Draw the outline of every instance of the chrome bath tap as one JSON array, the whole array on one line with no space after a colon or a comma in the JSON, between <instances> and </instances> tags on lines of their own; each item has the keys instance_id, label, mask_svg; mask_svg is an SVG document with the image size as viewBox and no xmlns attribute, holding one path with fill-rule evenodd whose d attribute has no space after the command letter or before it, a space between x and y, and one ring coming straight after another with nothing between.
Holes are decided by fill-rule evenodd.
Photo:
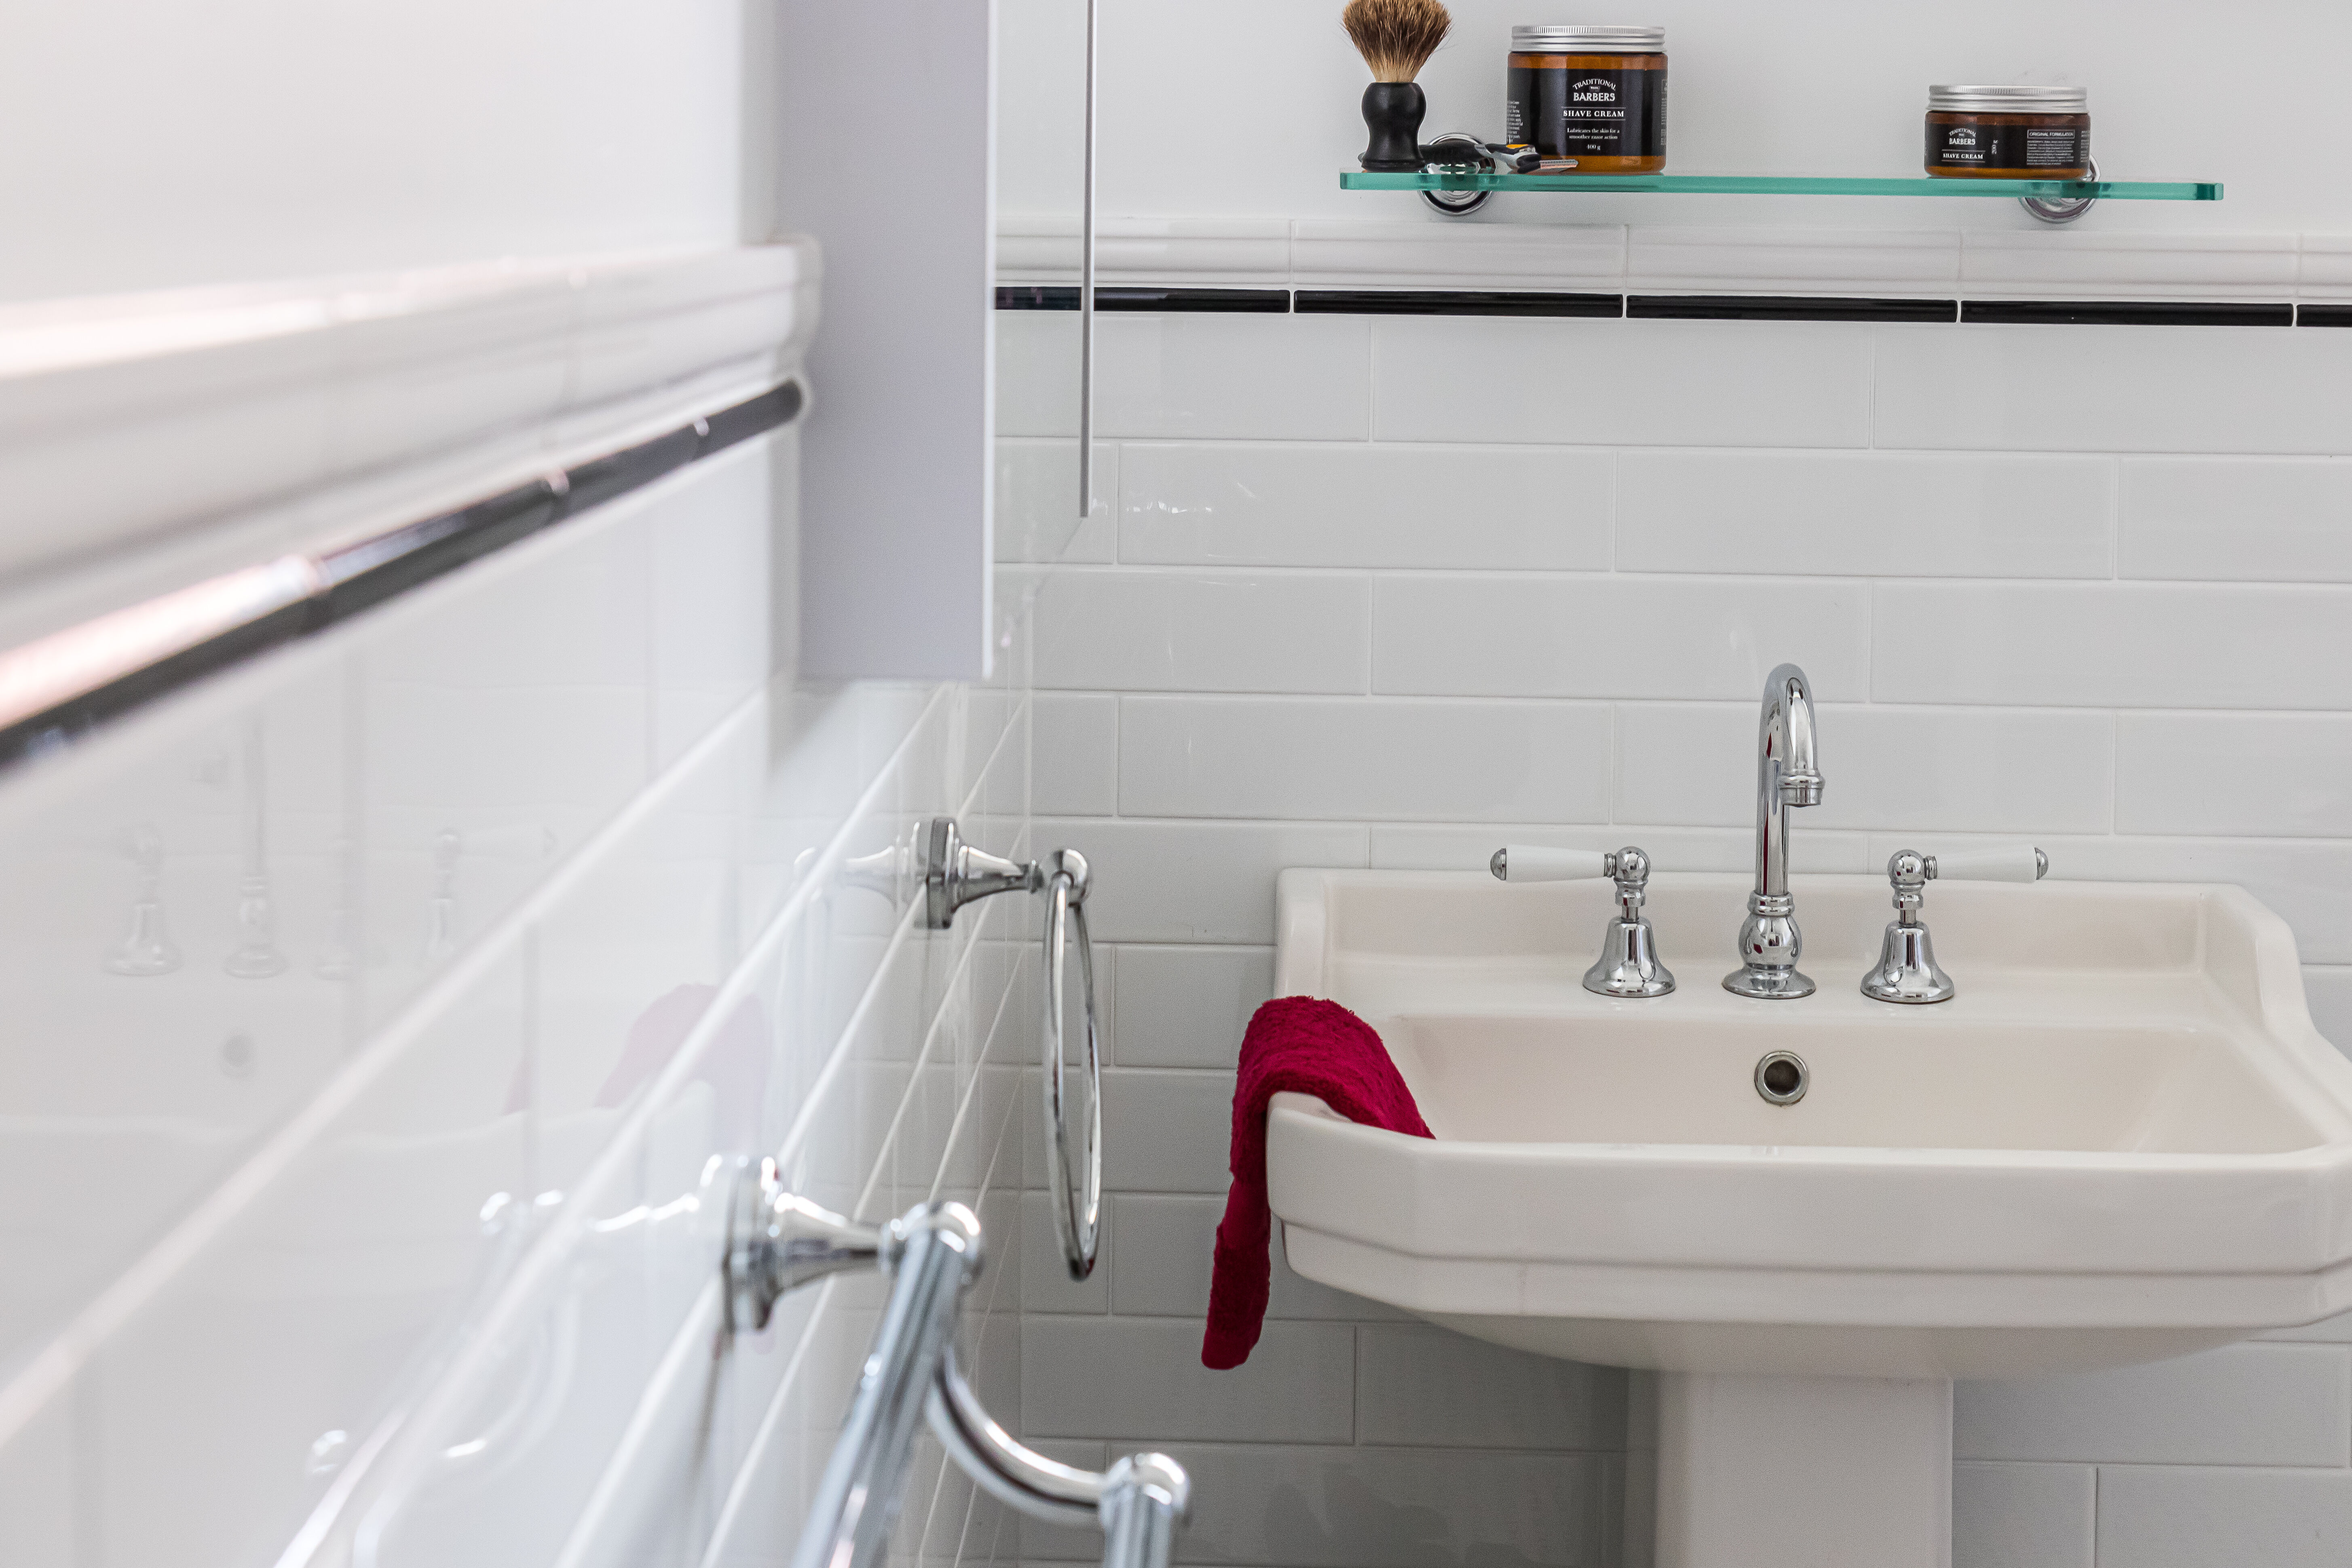
<instances>
[{"instance_id":1,"label":"chrome bath tap","mask_svg":"<svg viewBox=\"0 0 2352 1568\"><path fill-rule=\"evenodd\" d=\"M1818 768L1813 707L1806 675L1794 664L1781 664L1768 677L1762 700L1757 759L1756 885L1739 936L1742 967L1724 978L1724 987L1734 994L1761 999L1795 999L1812 994L1816 984L1796 969L1802 943L1788 887L1789 807L1819 805L1824 783Z\"/></svg>"}]
</instances>

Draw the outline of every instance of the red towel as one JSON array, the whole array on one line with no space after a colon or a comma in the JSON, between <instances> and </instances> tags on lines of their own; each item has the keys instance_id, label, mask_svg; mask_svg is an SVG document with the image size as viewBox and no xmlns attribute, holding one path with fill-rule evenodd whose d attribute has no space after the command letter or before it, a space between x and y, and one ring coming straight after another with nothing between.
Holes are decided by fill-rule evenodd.
<instances>
[{"instance_id":1,"label":"red towel","mask_svg":"<svg viewBox=\"0 0 2352 1568\"><path fill-rule=\"evenodd\" d=\"M1272 1095L1286 1090L1316 1096L1353 1121L1424 1138L1433 1137L1378 1034L1351 1012L1331 1001L1294 995L1268 1001L1256 1011L1242 1042L1233 1120L1230 1164L1233 1179L1227 1208L1216 1233L1211 1296L1202 1354L1204 1366L1223 1371L1242 1364L1259 1338L1269 1293L1271 1220L1265 1182L1265 1116Z\"/></svg>"}]
</instances>

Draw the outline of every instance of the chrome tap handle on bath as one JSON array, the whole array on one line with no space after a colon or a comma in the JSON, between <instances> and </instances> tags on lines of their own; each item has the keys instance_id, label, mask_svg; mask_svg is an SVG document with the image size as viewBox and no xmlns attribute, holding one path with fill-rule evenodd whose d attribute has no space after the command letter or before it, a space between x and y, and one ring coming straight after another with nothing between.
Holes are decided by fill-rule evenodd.
<instances>
[{"instance_id":1,"label":"chrome tap handle on bath","mask_svg":"<svg viewBox=\"0 0 2352 1568\"><path fill-rule=\"evenodd\" d=\"M1601 957L1582 978L1583 988L1597 994L1625 998L1651 998L1670 994L1676 984L1673 974L1659 960L1651 922L1642 913L1651 866L1648 856L1637 847L1628 846L1608 857L1619 909L1606 929Z\"/></svg>"},{"instance_id":2,"label":"chrome tap handle on bath","mask_svg":"<svg viewBox=\"0 0 2352 1568\"><path fill-rule=\"evenodd\" d=\"M1725 989L1757 999L1794 999L1811 994L1816 986L1797 969L1802 940L1794 917L1794 900L1788 890L1789 808L1819 805L1824 786L1818 762L1813 706L1806 674L1794 664L1781 664L1768 676L1762 700L1757 755L1756 885L1739 936L1742 967L1724 978Z\"/></svg>"},{"instance_id":3,"label":"chrome tap handle on bath","mask_svg":"<svg viewBox=\"0 0 2352 1568\"><path fill-rule=\"evenodd\" d=\"M1879 961L1861 982L1860 991L1869 998L1893 1004L1928 1005L1950 999L1957 986L1935 960L1931 936L1922 918L1925 884L1931 879L1970 879L2032 882L2047 872L2047 858L2039 848L1970 850L1939 858L1907 849L1896 852L1886 864L1897 918L1885 928Z\"/></svg>"}]
</instances>

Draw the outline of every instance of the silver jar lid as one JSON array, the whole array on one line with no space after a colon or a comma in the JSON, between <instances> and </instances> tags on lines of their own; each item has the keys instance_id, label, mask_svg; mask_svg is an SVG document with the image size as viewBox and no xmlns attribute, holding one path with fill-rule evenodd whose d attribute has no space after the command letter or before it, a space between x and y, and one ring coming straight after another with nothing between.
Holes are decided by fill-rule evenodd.
<instances>
[{"instance_id":1,"label":"silver jar lid","mask_svg":"<svg viewBox=\"0 0 2352 1568\"><path fill-rule=\"evenodd\" d=\"M2025 85L1930 85L1928 104L1929 111L1995 113L2087 113L2087 89L2081 87Z\"/></svg>"},{"instance_id":2,"label":"silver jar lid","mask_svg":"<svg viewBox=\"0 0 2352 1568\"><path fill-rule=\"evenodd\" d=\"M1526 53L1663 53L1664 47L1664 26L1613 25L1580 26L1514 26L1511 36L1512 51Z\"/></svg>"}]
</instances>

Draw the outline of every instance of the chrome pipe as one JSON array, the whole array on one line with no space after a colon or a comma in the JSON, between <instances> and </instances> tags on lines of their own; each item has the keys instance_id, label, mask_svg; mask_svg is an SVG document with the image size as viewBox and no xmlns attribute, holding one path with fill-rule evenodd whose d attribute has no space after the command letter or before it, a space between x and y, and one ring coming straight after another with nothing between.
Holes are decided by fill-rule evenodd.
<instances>
[{"instance_id":1,"label":"chrome pipe","mask_svg":"<svg viewBox=\"0 0 2352 1568\"><path fill-rule=\"evenodd\" d=\"M1095 1526L1106 1533L1105 1568L1167 1568L1174 1537L1189 1509L1189 1477L1175 1460L1152 1452L1128 1456L1101 1475L1061 1464L1028 1449L992 1419L955 1363L954 1334L961 1297L982 1268L982 1229L969 1207L952 1202L922 1205L879 1228L860 1226L785 1192L772 1160L761 1162L759 1183L740 1182L723 1260L730 1331L765 1322L779 1293L841 1271L877 1265L896 1277L839 1437L810 1503L792 1568L872 1568L887 1552L898 1510L917 1423L926 1418L948 1455L989 1494L1024 1514L1066 1528Z\"/></svg>"},{"instance_id":2,"label":"chrome pipe","mask_svg":"<svg viewBox=\"0 0 2352 1568\"><path fill-rule=\"evenodd\" d=\"M893 1287L835 1448L815 1490L793 1568L869 1568L885 1553L899 1506L911 1445L937 1373L951 1341L962 1292L981 1268L981 1226L970 1208L952 1202L921 1205L890 1226L900 1233Z\"/></svg>"},{"instance_id":3,"label":"chrome pipe","mask_svg":"<svg viewBox=\"0 0 2352 1568\"><path fill-rule=\"evenodd\" d=\"M1150 1452L1123 1457L1108 1473L1100 1519L1106 1536L1104 1568L1167 1568L1176 1531L1189 1510L1189 1478L1181 1467L1167 1456Z\"/></svg>"},{"instance_id":4,"label":"chrome pipe","mask_svg":"<svg viewBox=\"0 0 2352 1568\"><path fill-rule=\"evenodd\" d=\"M960 1372L950 1345L940 1365L926 1406L930 1426L948 1453L974 1481L1000 1501L1033 1518L1068 1528L1084 1528L1099 1521L1107 1477L1058 1463L1026 1448L992 1419Z\"/></svg>"}]
</instances>

